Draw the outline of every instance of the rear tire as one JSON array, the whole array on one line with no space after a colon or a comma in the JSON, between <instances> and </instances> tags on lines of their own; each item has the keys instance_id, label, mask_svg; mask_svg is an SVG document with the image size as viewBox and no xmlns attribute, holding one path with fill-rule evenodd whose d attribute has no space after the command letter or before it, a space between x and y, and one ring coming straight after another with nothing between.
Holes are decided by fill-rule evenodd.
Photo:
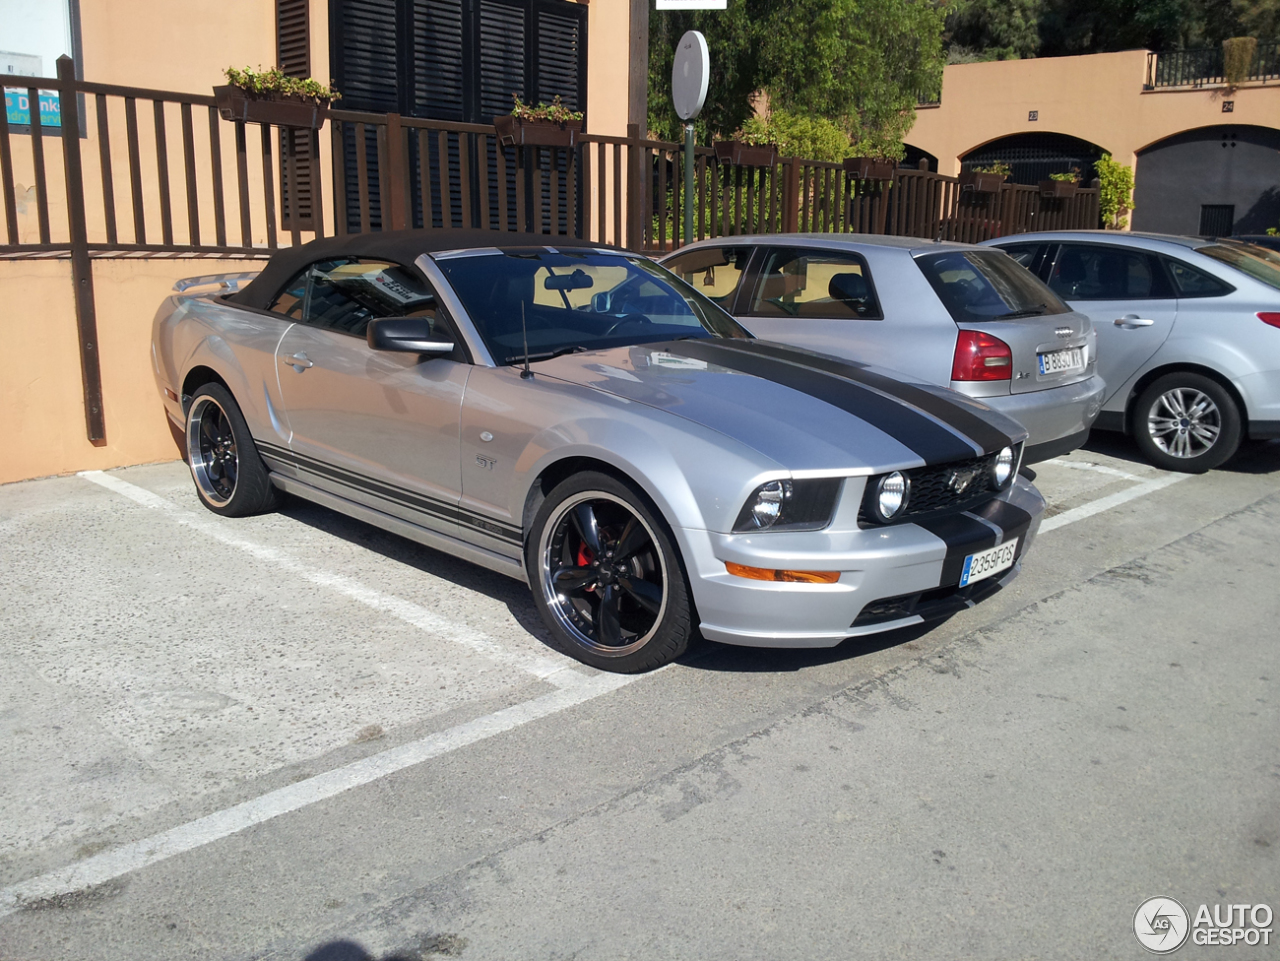
<instances>
[{"instance_id":1,"label":"rear tire","mask_svg":"<svg viewBox=\"0 0 1280 961\"><path fill-rule=\"evenodd\" d=\"M211 511L224 516L241 517L272 511L278 506L279 498L238 406L228 390L220 384L212 383L199 387L192 397L187 414L185 429L185 447L197 494L203 505Z\"/></svg>"},{"instance_id":2,"label":"rear tire","mask_svg":"<svg viewBox=\"0 0 1280 961\"><path fill-rule=\"evenodd\" d=\"M526 569L536 605L561 650L596 669L618 673L636 673L654 669L682 655L697 633L686 575L670 530L643 495L628 484L603 473L584 472L564 480L549 493L534 517L525 551Z\"/></svg>"},{"instance_id":3,"label":"rear tire","mask_svg":"<svg viewBox=\"0 0 1280 961\"><path fill-rule=\"evenodd\" d=\"M1149 461L1160 469L1189 473L1201 473L1220 466L1235 454L1242 437L1241 416L1234 398L1216 381L1204 375L1187 372L1176 372L1159 377L1145 389L1134 404L1131 413L1133 433L1138 446Z\"/></svg>"}]
</instances>

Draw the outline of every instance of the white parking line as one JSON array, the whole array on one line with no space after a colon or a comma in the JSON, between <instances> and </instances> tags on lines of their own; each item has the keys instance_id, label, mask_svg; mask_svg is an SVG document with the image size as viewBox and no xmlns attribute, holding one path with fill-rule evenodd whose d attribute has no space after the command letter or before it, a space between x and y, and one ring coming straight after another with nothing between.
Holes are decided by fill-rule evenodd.
<instances>
[{"instance_id":1,"label":"white parking line","mask_svg":"<svg viewBox=\"0 0 1280 961\"><path fill-rule=\"evenodd\" d=\"M493 661L524 672L559 687L569 687L584 681L585 675L568 664L568 660L513 652L483 632L440 616L419 605L379 591L339 574L306 565L283 551L252 542L233 533L211 514L199 514L182 508L163 497L111 474L100 471L85 471L78 476L114 492L146 508L162 511L173 520L302 578L406 622L426 632L467 648Z\"/></svg>"},{"instance_id":2,"label":"white parking line","mask_svg":"<svg viewBox=\"0 0 1280 961\"><path fill-rule=\"evenodd\" d=\"M1043 462L1051 465L1104 474L1133 481L1145 480L1142 477L1107 466L1093 462L1083 461L1069 461L1056 458Z\"/></svg>"},{"instance_id":3,"label":"white parking line","mask_svg":"<svg viewBox=\"0 0 1280 961\"><path fill-rule=\"evenodd\" d=\"M633 682L661 672L666 667L646 675L603 674L583 678L574 685L334 769L166 831L108 850L60 869L0 889L0 919L36 902L78 892L216 841L289 812L295 811L426 761L605 695Z\"/></svg>"},{"instance_id":4,"label":"white parking line","mask_svg":"<svg viewBox=\"0 0 1280 961\"><path fill-rule=\"evenodd\" d=\"M1046 533L1121 505L1187 479L1193 475L1177 473L1168 473L1143 482L1129 488L1084 504L1042 521L1039 533Z\"/></svg>"}]
</instances>

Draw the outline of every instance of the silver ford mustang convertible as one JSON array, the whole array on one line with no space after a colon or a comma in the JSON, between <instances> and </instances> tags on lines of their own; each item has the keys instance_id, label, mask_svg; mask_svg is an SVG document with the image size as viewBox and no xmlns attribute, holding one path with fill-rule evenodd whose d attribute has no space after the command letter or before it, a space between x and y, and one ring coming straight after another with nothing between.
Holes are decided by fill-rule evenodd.
<instances>
[{"instance_id":1,"label":"silver ford mustang convertible","mask_svg":"<svg viewBox=\"0 0 1280 961\"><path fill-rule=\"evenodd\" d=\"M642 257L559 238L456 231L406 231L331 238L281 252L245 287L228 278L204 278L168 299L154 320L153 363L168 415L182 430L198 496L215 513L238 517L270 510L283 490L529 583L549 630L568 653L597 668L624 673L651 669L680 655L694 637L755 646L829 647L847 638L942 618L986 598L1014 577L1038 527L1044 501L1019 470L1025 430L980 402L878 369L753 339L729 315L669 272Z\"/></svg>"}]
</instances>

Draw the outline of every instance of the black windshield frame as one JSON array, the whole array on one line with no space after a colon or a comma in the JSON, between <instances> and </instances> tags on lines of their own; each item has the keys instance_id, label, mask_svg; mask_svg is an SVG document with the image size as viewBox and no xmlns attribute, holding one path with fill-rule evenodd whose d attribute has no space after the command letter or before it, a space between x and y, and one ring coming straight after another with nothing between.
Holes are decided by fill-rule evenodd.
<instances>
[{"instance_id":1,"label":"black windshield frame","mask_svg":"<svg viewBox=\"0 0 1280 961\"><path fill-rule=\"evenodd\" d=\"M605 349L686 338L751 338L750 333L722 309L672 273L646 258L601 250L576 248L522 247L455 253L434 259L497 366L522 364L526 352L534 359L579 350Z\"/></svg>"}]
</instances>

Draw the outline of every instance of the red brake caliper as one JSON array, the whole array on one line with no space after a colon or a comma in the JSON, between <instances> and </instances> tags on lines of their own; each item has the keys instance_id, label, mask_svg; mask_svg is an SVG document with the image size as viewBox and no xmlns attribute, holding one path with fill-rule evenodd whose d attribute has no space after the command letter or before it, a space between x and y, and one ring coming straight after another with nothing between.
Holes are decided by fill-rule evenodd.
<instances>
[{"instance_id":1,"label":"red brake caliper","mask_svg":"<svg viewBox=\"0 0 1280 961\"><path fill-rule=\"evenodd\" d=\"M577 564L581 567L587 567L593 562L595 555L584 543L580 545L577 557ZM587 592L595 590L595 584L591 584L586 587Z\"/></svg>"}]
</instances>

